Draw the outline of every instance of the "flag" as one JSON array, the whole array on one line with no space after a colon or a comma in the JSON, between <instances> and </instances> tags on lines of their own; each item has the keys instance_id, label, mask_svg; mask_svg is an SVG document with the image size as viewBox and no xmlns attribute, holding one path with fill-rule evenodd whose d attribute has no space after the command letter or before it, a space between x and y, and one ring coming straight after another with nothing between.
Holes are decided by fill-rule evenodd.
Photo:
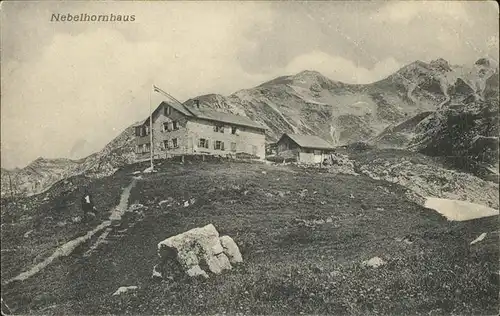
<instances>
[{"instance_id":1,"label":"flag","mask_svg":"<svg viewBox=\"0 0 500 316\"><path fill-rule=\"evenodd\" d=\"M182 103L173 97L173 96L166 92L154 85L153 84L153 88L154 92L157 92L162 94L168 98L172 101L180 105L182 105Z\"/></svg>"}]
</instances>

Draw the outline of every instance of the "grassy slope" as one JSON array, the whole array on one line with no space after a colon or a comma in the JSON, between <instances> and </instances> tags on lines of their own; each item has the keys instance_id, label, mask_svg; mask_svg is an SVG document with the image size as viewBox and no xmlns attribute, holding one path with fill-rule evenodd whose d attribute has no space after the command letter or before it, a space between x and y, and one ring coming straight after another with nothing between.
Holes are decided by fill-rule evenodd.
<instances>
[{"instance_id":1,"label":"grassy slope","mask_svg":"<svg viewBox=\"0 0 500 316\"><path fill-rule=\"evenodd\" d=\"M146 218L127 231L127 235L104 246L99 253L83 261L78 253L58 261L32 279L4 288L4 296L17 312L43 311L52 314L92 314L115 313L149 314L232 313L269 313L402 314L452 313L467 314L494 314L498 305L498 242L497 217L459 223L448 222L439 215L403 198L404 187L362 176L336 175L309 170L251 164L227 164L205 163L187 166L165 165L158 174L146 176L133 190L129 201L147 205ZM156 244L165 238L212 222L220 233L231 235L241 248L245 262L234 270L205 281L187 280L176 272L172 274L174 279L158 283L149 279L156 260ZM195 198L197 203L186 208L158 206L158 202L169 197L181 203L186 199ZM387 265L376 269L360 267L360 262L377 255L387 261ZM119 286L140 285L138 293L114 297L110 296ZM307 227L300 220L328 219L333 221ZM482 232L488 232L486 239L472 247L468 244ZM414 243L408 244L395 239L411 235ZM302 189L309 190L301 196Z\"/></svg>"},{"instance_id":2,"label":"grassy slope","mask_svg":"<svg viewBox=\"0 0 500 316\"><path fill-rule=\"evenodd\" d=\"M16 200L15 202L7 201L2 206L2 248L1 275L2 283L49 257L57 247L79 236L83 235L89 230L108 217L112 207L118 204L121 191L132 177L126 172L118 172L115 176L99 179L93 179L91 183L89 178L81 176L70 178L66 184L62 182L57 184L46 193ZM94 222L86 224L72 222L72 217L83 216L80 207L80 199L83 192L82 188L87 185L93 194L95 203L98 208L97 218ZM31 230L27 238L23 236Z\"/></svg>"}]
</instances>

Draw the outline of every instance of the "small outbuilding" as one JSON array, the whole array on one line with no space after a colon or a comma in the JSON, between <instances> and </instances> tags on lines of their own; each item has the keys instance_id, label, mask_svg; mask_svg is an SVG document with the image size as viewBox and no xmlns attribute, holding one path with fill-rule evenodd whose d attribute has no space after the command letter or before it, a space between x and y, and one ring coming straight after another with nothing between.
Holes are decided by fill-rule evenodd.
<instances>
[{"instance_id":1,"label":"small outbuilding","mask_svg":"<svg viewBox=\"0 0 500 316\"><path fill-rule=\"evenodd\" d=\"M310 164L321 163L331 155L334 151L334 147L329 143L320 137L312 135L305 135L286 133L281 136L281 137L277 143L277 156L283 157L285 159L295 158L297 162Z\"/></svg>"}]
</instances>

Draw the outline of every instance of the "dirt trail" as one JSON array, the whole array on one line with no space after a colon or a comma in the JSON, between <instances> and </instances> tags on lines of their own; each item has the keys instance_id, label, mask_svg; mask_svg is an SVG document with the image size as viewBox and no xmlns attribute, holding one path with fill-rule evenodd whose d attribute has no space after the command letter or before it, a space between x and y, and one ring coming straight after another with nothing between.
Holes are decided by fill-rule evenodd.
<instances>
[{"instance_id":1,"label":"dirt trail","mask_svg":"<svg viewBox=\"0 0 500 316\"><path fill-rule=\"evenodd\" d=\"M111 227L112 223L121 220L121 216L124 214L128 207L128 201L131 189L135 186L136 182L139 178L138 177L134 177L130 184L122 192L119 204L112 210L108 220L104 221L84 235L76 238L57 248L53 254L40 263L37 264L30 269L7 281L6 284L10 283L17 280L22 281L36 274L49 265L54 260L61 257L70 255L75 249L92 238L97 233L106 228L105 232L101 235L85 254L85 257L89 255L102 243L113 228Z\"/></svg>"}]
</instances>

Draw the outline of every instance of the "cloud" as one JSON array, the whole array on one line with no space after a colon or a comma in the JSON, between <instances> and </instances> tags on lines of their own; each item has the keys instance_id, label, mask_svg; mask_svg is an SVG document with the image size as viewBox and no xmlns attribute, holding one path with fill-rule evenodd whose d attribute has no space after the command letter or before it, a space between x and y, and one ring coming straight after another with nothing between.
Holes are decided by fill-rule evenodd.
<instances>
[{"instance_id":1,"label":"cloud","mask_svg":"<svg viewBox=\"0 0 500 316\"><path fill-rule=\"evenodd\" d=\"M428 60L443 57L453 63L471 63L486 54L498 57L498 10L475 2L363 2L274 2L270 5L263 2L119 2L20 2L2 3L2 100L1 104L2 166L22 166L39 156L50 157L70 156L73 148L84 141L86 145L77 154L84 155L100 149L127 126L147 116L152 82L181 100L207 93L229 94L240 89L252 87L277 76L296 73L306 69L316 70L335 80L357 83L368 83L382 78L415 59ZM50 23L51 12L102 14L134 14L137 22L121 24L95 24ZM153 106L161 102L161 95L152 95Z\"/></svg>"},{"instance_id":2,"label":"cloud","mask_svg":"<svg viewBox=\"0 0 500 316\"><path fill-rule=\"evenodd\" d=\"M445 18L470 23L470 20L466 10L460 1L394 1L388 3L370 17L379 22L393 22L403 24L408 24L415 19L419 18L432 16L435 19L443 19Z\"/></svg>"},{"instance_id":3,"label":"cloud","mask_svg":"<svg viewBox=\"0 0 500 316\"><path fill-rule=\"evenodd\" d=\"M238 44L237 34L247 26L253 13L249 6L242 9L230 5L219 11L213 6L209 15L205 6L196 6L191 9L158 16L155 27L143 21L140 40L130 40L119 30L107 27L94 27L87 31L73 35L66 33L56 33L48 45L37 52L37 57L24 62L10 60L2 64L2 166L21 166L38 157L68 157L76 143L84 140L88 145L80 155L89 154L100 149L127 126L148 115L150 87L154 83L181 99L191 97L196 93L222 92L231 93L237 81L243 86L252 82L254 78L246 76L239 66L233 50ZM153 95L152 100L153 107L161 101L161 96ZM148 11L148 14L155 15L156 11ZM172 19L161 22L170 15Z\"/></svg>"},{"instance_id":4,"label":"cloud","mask_svg":"<svg viewBox=\"0 0 500 316\"><path fill-rule=\"evenodd\" d=\"M383 79L403 66L392 58L387 58L376 63L374 67L369 69L361 67L353 61L337 56L333 56L321 51L312 51L312 52L298 56L291 61L285 68L285 72L291 74L299 72L303 70L320 70L326 76L333 80L340 81L347 83L369 83Z\"/></svg>"}]
</instances>

